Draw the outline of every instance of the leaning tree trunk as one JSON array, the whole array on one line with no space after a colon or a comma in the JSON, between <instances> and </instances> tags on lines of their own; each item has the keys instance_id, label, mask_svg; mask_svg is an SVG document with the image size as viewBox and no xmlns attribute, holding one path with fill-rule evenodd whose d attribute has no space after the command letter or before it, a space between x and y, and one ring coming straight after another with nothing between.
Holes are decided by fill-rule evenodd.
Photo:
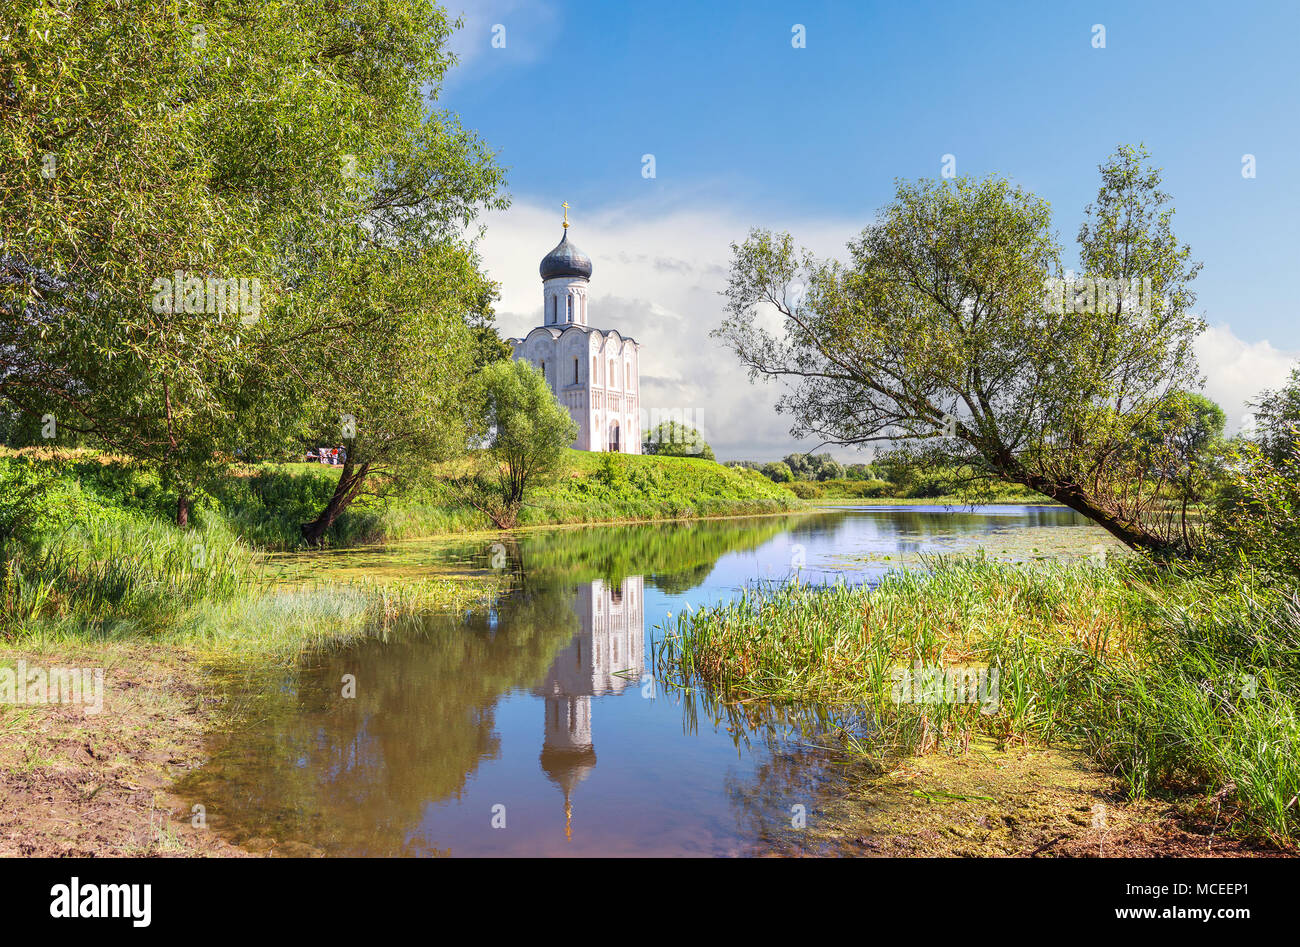
<instances>
[{"instance_id":1,"label":"leaning tree trunk","mask_svg":"<svg viewBox=\"0 0 1300 947\"><path fill-rule=\"evenodd\" d=\"M1178 541L1162 538L1140 527L1135 527L1119 521L1116 517L1092 501L1083 491L1073 484L1062 484L1038 476L1030 475L1018 480L1023 484L1061 503L1091 520L1132 549L1146 552L1158 560L1181 557L1187 550L1181 547Z\"/></svg>"},{"instance_id":2,"label":"leaning tree trunk","mask_svg":"<svg viewBox=\"0 0 1300 947\"><path fill-rule=\"evenodd\" d=\"M359 494L371 464L365 462L357 468L351 458L344 461L344 466L334 492L324 509L316 519L309 523L302 524L300 528L303 539L309 545L318 545L338 517Z\"/></svg>"}]
</instances>

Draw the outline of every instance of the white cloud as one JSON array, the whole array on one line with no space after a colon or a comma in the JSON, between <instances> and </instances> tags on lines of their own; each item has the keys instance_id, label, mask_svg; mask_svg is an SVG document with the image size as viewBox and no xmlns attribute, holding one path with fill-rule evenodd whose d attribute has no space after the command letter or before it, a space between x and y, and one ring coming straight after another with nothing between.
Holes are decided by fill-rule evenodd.
<instances>
[{"instance_id":1,"label":"white cloud","mask_svg":"<svg viewBox=\"0 0 1300 947\"><path fill-rule=\"evenodd\" d=\"M694 411L720 459L768 460L817 446L790 438L788 419L773 410L779 391L774 384L751 383L732 352L709 334L721 321L730 242L741 240L756 224L787 231L820 257L845 257L845 243L859 231L864 222L817 219L762 221L730 209L665 210L647 203L599 209L572 208L570 239L592 258L594 271L590 289L590 320L593 326L618 329L642 343L642 407ZM520 336L542 321L540 259L560 240L562 212L558 199L553 207L519 200L509 210L488 216L481 248L488 273L502 285L497 324L503 336ZM1249 342L1236 336L1227 324L1212 326L1198 341L1197 352L1207 381L1205 392L1226 410L1229 433L1238 428L1247 401L1264 389L1281 385L1300 353L1281 351L1266 341ZM829 451L847 462L864 460L864 455L839 449Z\"/></svg>"},{"instance_id":2,"label":"white cloud","mask_svg":"<svg viewBox=\"0 0 1300 947\"><path fill-rule=\"evenodd\" d=\"M1253 399L1265 389L1281 387L1286 381L1290 371L1300 358L1300 352L1289 352L1277 349L1268 341L1247 342L1236 336L1228 324L1222 323L1208 328L1198 341L1196 351L1206 382L1204 393L1223 407L1228 419L1227 432L1231 434L1240 429L1243 416L1248 410L1246 402Z\"/></svg>"}]
</instances>

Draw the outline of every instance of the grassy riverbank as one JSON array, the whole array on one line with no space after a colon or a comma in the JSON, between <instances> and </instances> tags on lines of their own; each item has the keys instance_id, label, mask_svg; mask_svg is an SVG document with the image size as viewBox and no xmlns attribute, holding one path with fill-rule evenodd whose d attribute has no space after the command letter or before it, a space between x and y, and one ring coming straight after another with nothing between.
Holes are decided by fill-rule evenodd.
<instances>
[{"instance_id":1,"label":"grassy riverbank","mask_svg":"<svg viewBox=\"0 0 1300 947\"><path fill-rule=\"evenodd\" d=\"M290 643L297 640L296 628L328 629L351 615L438 607L460 594L456 585L443 582L350 592L347 602L334 601L337 590L323 590L290 603L265 593L260 553L299 546L298 525L314 516L327 502L339 472L318 465L298 464L235 468L208 493L195 498L192 528L180 531L169 522L175 500L156 477L97 453L26 450L0 454L0 641L70 637L90 639L164 636L184 628L186 637L232 635L237 628L257 627L270 650L279 646L267 629L273 628ZM524 525L701 518L780 512L800 503L759 474L688 458L595 455L571 451L565 474L539 489L523 515ZM393 540L479 530L495 534L485 516L455 498L446 476L435 476L421 486L380 499L363 497L340 517L330 538L335 544ZM243 610L268 608L267 601L287 613L249 622Z\"/></svg>"},{"instance_id":2,"label":"grassy riverbank","mask_svg":"<svg viewBox=\"0 0 1300 947\"><path fill-rule=\"evenodd\" d=\"M798 508L802 501L755 471L731 468L695 458L595 454L568 450L563 472L550 482L538 485L521 512L520 525L643 521L765 514ZM44 534L55 533L72 522L135 519L168 521L174 513L175 495L163 487L156 476L128 466L111 457L87 451L0 450L0 483L14 491L40 493L39 522L19 524ZM300 545L299 525L314 518L327 504L338 478L339 470L317 464L232 465L229 474L195 497L194 518L199 523L267 550L293 549ZM458 496L448 479L461 471L452 464L431 469L422 481L391 490L381 475L372 485L380 495L359 497L339 518L326 539L335 546L423 537L444 533L493 529L489 519ZM0 503L0 536L5 532L5 509Z\"/></svg>"},{"instance_id":3,"label":"grassy riverbank","mask_svg":"<svg viewBox=\"0 0 1300 947\"><path fill-rule=\"evenodd\" d=\"M939 562L931 574L894 574L874 590L793 585L755 590L730 604L681 616L657 647L660 671L682 683L704 683L735 699L813 700L867 709L877 730L842 734L845 749L879 762L938 751L962 753L979 734L1007 745L1062 745L1080 747L1117 776L1131 799L1194 789L1205 805L1222 810L1240 831L1291 844L1300 832L1300 714L1300 668L1294 644L1300 637L1300 608L1279 591L1242 577L1157 576L1139 564L1021 566L978 560Z\"/></svg>"},{"instance_id":4,"label":"grassy riverbank","mask_svg":"<svg viewBox=\"0 0 1300 947\"><path fill-rule=\"evenodd\" d=\"M998 484L976 499L969 496L950 492L953 484L942 479L927 479L917 483L894 483L882 480L831 479L823 481L796 481L779 484L800 499L832 503L937 504L969 505L975 503L1035 504L1052 502L1042 495L1017 484Z\"/></svg>"},{"instance_id":5,"label":"grassy riverbank","mask_svg":"<svg viewBox=\"0 0 1300 947\"><path fill-rule=\"evenodd\" d=\"M819 507L884 508L926 507L937 507L947 510L957 511L989 505L1028 506L1041 506L1067 509L1064 505L1039 495L1011 495L977 499L950 495L924 499L908 498L861 499L845 497L819 497L808 501L811 505Z\"/></svg>"}]
</instances>

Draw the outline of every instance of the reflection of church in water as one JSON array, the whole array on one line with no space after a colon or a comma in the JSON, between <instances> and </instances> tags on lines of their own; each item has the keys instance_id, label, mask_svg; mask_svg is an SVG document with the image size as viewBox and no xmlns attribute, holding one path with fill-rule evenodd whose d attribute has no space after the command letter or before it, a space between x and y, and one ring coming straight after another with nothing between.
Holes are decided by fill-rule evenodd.
<instances>
[{"instance_id":1,"label":"reflection of church in water","mask_svg":"<svg viewBox=\"0 0 1300 947\"><path fill-rule=\"evenodd\" d=\"M557 655L541 685L534 692L545 699L545 737L540 759L542 769L564 792L566 837L571 838L572 795L574 789L597 765L592 736L592 698L620 693L629 687L639 687L644 665L644 632L643 577L630 575L617 587L598 579L578 589L574 608L580 619L580 629L566 647Z\"/></svg>"}]
</instances>

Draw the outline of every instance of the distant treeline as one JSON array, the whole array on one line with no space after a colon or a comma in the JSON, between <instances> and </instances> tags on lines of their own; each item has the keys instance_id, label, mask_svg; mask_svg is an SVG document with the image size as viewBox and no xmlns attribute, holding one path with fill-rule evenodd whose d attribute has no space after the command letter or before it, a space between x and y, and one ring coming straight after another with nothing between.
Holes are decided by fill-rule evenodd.
<instances>
[{"instance_id":1,"label":"distant treeline","mask_svg":"<svg viewBox=\"0 0 1300 947\"><path fill-rule=\"evenodd\" d=\"M784 483L800 481L852 480L859 481L888 479L881 467L867 464L841 464L828 454L811 454L791 453L780 461L765 463L747 460L729 461L728 466L738 466L759 471L775 482Z\"/></svg>"},{"instance_id":2,"label":"distant treeline","mask_svg":"<svg viewBox=\"0 0 1300 947\"><path fill-rule=\"evenodd\" d=\"M958 471L942 467L930 468L895 460L878 460L870 464L842 464L827 454L809 454L793 453L776 462L734 461L728 466L757 470L774 482L785 486L801 499L838 498L855 499L895 498L902 499L928 499L954 495L971 479ZM1031 499L1038 495L1016 484L1004 484L995 493L1001 498L1020 497Z\"/></svg>"}]
</instances>

